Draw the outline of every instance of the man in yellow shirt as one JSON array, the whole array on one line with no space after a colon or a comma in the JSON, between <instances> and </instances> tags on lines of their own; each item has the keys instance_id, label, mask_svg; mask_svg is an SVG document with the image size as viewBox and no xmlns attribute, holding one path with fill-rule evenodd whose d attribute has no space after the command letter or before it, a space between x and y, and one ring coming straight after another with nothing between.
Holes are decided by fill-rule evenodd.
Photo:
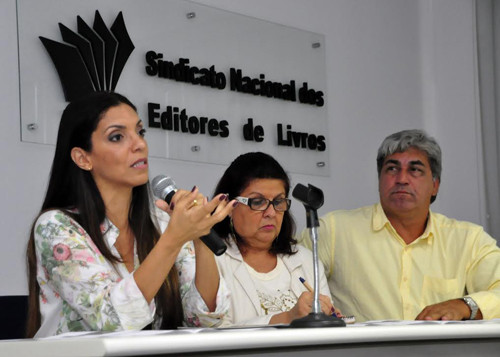
<instances>
[{"instance_id":1,"label":"man in yellow shirt","mask_svg":"<svg viewBox=\"0 0 500 357\"><path fill-rule=\"evenodd\" d=\"M439 189L441 169L441 150L436 141L419 130L407 130L390 135L381 144L377 157L380 203L350 211L344 210L330 212L321 218L318 233L318 248L319 256L324 265L335 305L346 315L355 315L358 321L393 319L402 320L451 320L500 318L500 251L495 240L478 225L449 218L431 211L430 205L436 197ZM302 243L311 248L308 230L303 230Z\"/></svg>"}]
</instances>

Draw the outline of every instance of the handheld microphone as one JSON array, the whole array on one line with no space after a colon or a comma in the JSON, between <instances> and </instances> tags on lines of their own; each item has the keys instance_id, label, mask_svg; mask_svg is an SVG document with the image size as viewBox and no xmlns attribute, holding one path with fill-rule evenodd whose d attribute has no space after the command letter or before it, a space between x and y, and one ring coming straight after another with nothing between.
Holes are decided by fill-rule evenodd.
<instances>
[{"instance_id":1,"label":"handheld microphone","mask_svg":"<svg viewBox=\"0 0 500 357\"><path fill-rule=\"evenodd\" d=\"M176 184L173 179L167 176L163 175L157 175L152 181L152 185L153 191L155 196L164 200L169 204L171 203L171 200L177 190ZM227 247L224 242L212 228L209 234L201 237L202 242L217 256L222 255L226 251Z\"/></svg>"}]
</instances>

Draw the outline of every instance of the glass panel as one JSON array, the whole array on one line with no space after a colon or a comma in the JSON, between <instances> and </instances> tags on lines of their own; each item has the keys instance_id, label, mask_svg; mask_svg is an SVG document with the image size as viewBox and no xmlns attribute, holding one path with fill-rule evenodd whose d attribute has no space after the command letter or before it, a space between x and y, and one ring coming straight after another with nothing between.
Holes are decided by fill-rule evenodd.
<instances>
[{"instance_id":1,"label":"glass panel","mask_svg":"<svg viewBox=\"0 0 500 357\"><path fill-rule=\"evenodd\" d=\"M79 83L87 77L94 78L93 85L110 82L112 64L116 68L118 60L102 65L106 61L92 52L97 70L83 65L87 59L84 51L67 37L71 35L84 42L90 39L89 31L78 27L93 27L111 49L106 28L110 30L121 10L127 31L135 48L126 62L116 84L116 91L125 95L137 106L139 114L148 128L147 136L151 156L166 158L227 165L240 153L251 151L264 151L274 156L290 172L329 176L327 103L321 104L326 99L325 36L181 0L122 0L118 1L18 0L22 141L55 145L59 120L66 103L65 93L55 65L39 36L65 44L64 65L71 61L70 54L76 54L74 61L81 61L81 66L71 65L66 69L72 79L66 84ZM205 76L208 85L193 84L193 79L165 79L154 72L162 61L179 64L181 58L189 61L183 73L198 73L195 77ZM96 9L106 26L94 26ZM180 124L177 130L166 127L169 118ZM303 84L307 83L307 96L300 96ZM64 39L59 27L59 22L67 28ZM99 68L108 68L108 74L99 74ZM244 93L252 88L259 94ZM75 89L85 90L83 83ZM242 79L237 79L238 69Z\"/></svg>"}]
</instances>

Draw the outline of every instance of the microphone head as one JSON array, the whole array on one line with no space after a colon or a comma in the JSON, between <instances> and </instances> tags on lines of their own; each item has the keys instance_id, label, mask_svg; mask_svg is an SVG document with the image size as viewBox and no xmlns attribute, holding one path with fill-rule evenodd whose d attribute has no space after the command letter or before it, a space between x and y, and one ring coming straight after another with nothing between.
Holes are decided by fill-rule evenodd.
<instances>
[{"instance_id":1,"label":"microphone head","mask_svg":"<svg viewBox=\"0 0 500 357\"><path fill-rule=\"evenodd\" d=\"M176 184L173 179L165 175L157 175L152 181L153 194L157 197L167 201L169 203L166 198L169 197L170 199L177 190Z\"/></svg>"},{"instance_id":2,"label":"microphone head","mask_svg":"<svg viewBox=\"0 0 500 357\"><path fill-rule=\"evenodd\" d=\"M310 184L309 183L307 187L299 183L295 187L292 193L293 197L301 202L305 205L313 209L318 209L323 205L324 201L324 196L322 190Z\"/></svg>"}]
</instances>

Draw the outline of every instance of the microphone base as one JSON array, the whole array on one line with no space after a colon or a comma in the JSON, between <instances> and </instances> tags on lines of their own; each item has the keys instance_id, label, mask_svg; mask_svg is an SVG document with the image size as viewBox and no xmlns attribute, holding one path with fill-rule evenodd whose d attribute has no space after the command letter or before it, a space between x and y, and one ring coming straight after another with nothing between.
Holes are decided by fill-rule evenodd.
<instances>
[{"instance_id":1,"label":"microphone base","mask_svg":"<svg viewBox=\"0 0 500 357\"><path fill-rule=\"evenodd\" d=\"M313 327L311 328L328 327L345 327L346 323L342 319L335 316L329 316L321 312L322 313L311 313L305 317L293 320L290 324L290 327L297 328L308 328Z\"/></svg>"}]
</instances>

